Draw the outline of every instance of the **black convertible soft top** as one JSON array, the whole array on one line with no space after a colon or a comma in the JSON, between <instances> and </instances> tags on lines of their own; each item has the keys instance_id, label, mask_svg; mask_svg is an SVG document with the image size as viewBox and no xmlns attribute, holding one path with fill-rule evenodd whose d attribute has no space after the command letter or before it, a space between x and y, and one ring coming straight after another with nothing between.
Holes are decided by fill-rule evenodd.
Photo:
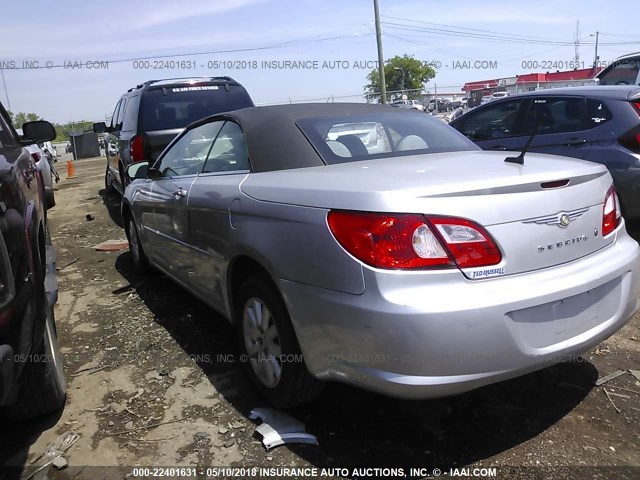
<instances>
[{"instance_id":1,"label":"black convertible soft top","mask_svg":"<svg viewBox=\"0 0 640 480\"><path fill-rule=\"evenodd\" d=\"M193 124L190 128L224 117L236 119L243 128L254 173L324 165L322 158L303 134L296 124L299 120L310 118L335 117L400 112L397 108L388 105L353 103L305 103L245 108L208 117ZM405 109L406 114L414 113Z\"/></svg>"}]
</instances>

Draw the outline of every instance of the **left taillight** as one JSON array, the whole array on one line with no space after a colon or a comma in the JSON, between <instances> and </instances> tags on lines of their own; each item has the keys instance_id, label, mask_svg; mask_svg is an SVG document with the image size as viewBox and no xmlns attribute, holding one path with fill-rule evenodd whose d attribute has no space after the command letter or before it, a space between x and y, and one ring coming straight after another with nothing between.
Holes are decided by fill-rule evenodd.
<instances>
[{"instance_id":1,"label":"left taillight","mask_svg":"<svg viewBox=\"0 0 640 480\"><path fill-rule=\"evenodd\" d=\"M606 236L613 232L618 226L621 220L621 211L619 201L616 192L615 187L612 185L606 194L603 209L602 231L602 235Z\"/></svg>"},{"instance_id":2,"label":"left taillight","mask_svg":"<svg viewBox=\"0 0 640 480\"><path fill-rule=\"evenodd\" d=\"M143 136L139 135L132 138L130 142L130 153L131 161L133 162L144 161L144 147Z\"/></svg>"},{"instance_id":3,"label":"left taillight","mask_svg":"<svg viewBox=\"0 0 640 480\"><path fill-rule=\"evenodd\" d=\"M395 269L425 269L461 267L466 268L494 265L501 262L502 257L498 247L488 233L480 226L472 221L455 217L426 216L414 214L396 214L344 211L331 211L328 215L328 225L335 238L345 250L362 262L378 268Z\"/></svg>"}]
</instances>

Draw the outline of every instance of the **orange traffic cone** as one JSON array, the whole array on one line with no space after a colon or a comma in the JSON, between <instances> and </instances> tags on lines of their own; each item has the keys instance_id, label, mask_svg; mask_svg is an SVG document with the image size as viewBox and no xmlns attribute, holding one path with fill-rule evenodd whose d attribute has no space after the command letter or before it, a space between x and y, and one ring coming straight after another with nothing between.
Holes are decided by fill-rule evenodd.
<instances>
[{"instance_id":1,"label":"orange traffic cone","mask_svg":"<svg viewBox=\"0 0 640 480\"><path fill-rule=\"evenodd\" d=\"M73 163L71 160L68 160L67 163L67 177L68 179L75 178L74 168Z\"/></svg>"}]
</instances>

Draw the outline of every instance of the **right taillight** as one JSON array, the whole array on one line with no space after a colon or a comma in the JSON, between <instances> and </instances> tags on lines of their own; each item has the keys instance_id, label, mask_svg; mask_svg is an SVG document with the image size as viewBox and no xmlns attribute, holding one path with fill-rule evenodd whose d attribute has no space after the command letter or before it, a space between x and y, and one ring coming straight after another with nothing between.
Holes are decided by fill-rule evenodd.
<instances>
[{"instance_id":1,"label":"right taillight","mask_svg":"<svg viewBox=\"0 0 640 480\"><path fill-rule=\"evenodd\" d=\"M362 262L378 268L395 269L413 269L452 268L457 265L461 268L479 267L500 263L502 257L499 249L488 233L480 226L469 220L453 217L426 216L414 214L397 214L343 211L331 211L328 215L328 225L335 238L345 250Z\"/></svg>"},{"instance_id":2,"label":"right taillight","mask_svg":"<svg viewBox=\"0 0 640 480\"><path fill-rule=\"evenodd\" d=\"M618 140L621 145L635 153L640 153L640 126L636 126L621 136Z\"/></svg>"},{"instance_id":3,"label":"right taillight","mask_svg":"<svg viewBox=\"0 0 640 480\"><path fill-rule=\"evenodd\" d=\"M31 155L33 159L36 163L40 161L41 157L40 153L36 152L32 152Z\"/></svg>"},{"instance_id":4,"label":"right taillight","mask_svg":"<svg viewBox=\"0 0 640 480\"><path fill-rule=\"evenodd\" d=\"M132 138L130 142L130 151L131 161L133 162L144 161L144 144L142 136L139 135Z\"/></svg>"},{"instance_id":5,"label":"right taillight","mask_svg":"<svg viewBox=\"0 0 640 480\"><path fill-rule=\"evenodd\" d=\"M616 192L615 187L611 186L606 195L603 207L602 235L606 236L613 232L619 225L621 217L621 212L618 198Z\"/></svg>"}]
</instances>

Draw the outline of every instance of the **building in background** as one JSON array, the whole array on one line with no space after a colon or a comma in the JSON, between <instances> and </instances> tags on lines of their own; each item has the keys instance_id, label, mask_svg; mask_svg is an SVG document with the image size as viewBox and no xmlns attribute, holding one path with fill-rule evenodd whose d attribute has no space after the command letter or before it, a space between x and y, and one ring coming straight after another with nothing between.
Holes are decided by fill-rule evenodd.
<instances>
[{"instance_id":1,"label":"building in background","mask_svg":"<svg viewBox=\"0 0 640 480\"><path fill-rule=\"evenodd\" d=\"M478 106L483 95L490 95L499 91L505 91L510 94L514 94L551 88L597 85L596 75L603 69L601 67L585 69L518 75L511 77L478 81L465 83L461 90L468 96L468 107Z\"/></svg>"}]
</instances>

